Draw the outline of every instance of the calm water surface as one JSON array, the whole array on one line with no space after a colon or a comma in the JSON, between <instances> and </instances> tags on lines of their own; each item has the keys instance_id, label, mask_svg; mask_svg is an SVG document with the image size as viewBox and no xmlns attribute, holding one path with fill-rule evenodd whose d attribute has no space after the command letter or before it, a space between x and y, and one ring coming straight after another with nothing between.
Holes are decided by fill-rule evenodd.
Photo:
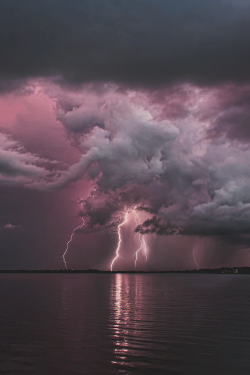
<instances>
[{"instance_id":1,"label":"calm water surface","mask_svg":"<svg viewBox=\"0 0 250 375\"><path fill-rule=\"evenodd\" d=\"M197 375L250 374L250 277L242 275L221 275L153 274L137 275L121 274L105 275L92 274L66 275L54 274L36 275L0 274L0 374L46 375L87 374L93 375L110 374L188 374Z\"/></svg>"}]
</instances>

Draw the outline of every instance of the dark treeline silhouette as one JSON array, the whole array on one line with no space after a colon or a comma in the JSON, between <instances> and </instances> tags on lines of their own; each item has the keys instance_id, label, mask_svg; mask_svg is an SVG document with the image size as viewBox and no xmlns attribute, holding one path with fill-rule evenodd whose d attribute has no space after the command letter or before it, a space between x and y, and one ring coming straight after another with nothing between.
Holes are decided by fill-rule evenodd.
<instances>
[{"instance_id":1,"label":"dark treeline silhouette","mask_svg":"<svg viewBox=\"0 0 250 375\"><path fill-rule=\"evenodd\" d=\"M155 274L153 273L161 274L170 273L203 274L250 274L250 267L235 267L231 268L227 267L223 267L221 268L208 269L180 270L176 270L154 271L107 271L95 269L81 270L68 269L62 270L64 269L56 270L43 269L35 270L25 270L21 269L13 270L0 270L0 273L36 273L40 274L45 273L51 273L70 274L75 273L79 274L80 273L87 273L110 274L120 273L125 274Z\"/></svg>"}]
</instances>

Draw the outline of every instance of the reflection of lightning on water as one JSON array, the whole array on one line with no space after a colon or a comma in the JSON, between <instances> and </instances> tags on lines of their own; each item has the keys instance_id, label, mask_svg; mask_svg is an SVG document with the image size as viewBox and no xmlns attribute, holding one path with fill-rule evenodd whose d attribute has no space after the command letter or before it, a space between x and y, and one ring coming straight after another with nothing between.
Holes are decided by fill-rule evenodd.
<instances>
[{"instance_id":1,"label":"reflection of lightning on water","mask_svg":"<svg viewBox=\"0 0 250 375\"><path fill-rule=\"evenodd\" d=\"M195 264L198 270L200 268L198 263L196 257L195 253L196 247L194 247L193 252L193 259Z\"/></svg>"},{"instance_id":2,"label":"reflection of lightning on water","mask_svg":"<svg viewBox=\"0 0 250 375\"><path fill-rule=\"evenodd\" d=\"M84 226L85 222L83 218L81 218L82 220L82 224L79 226L73 229L72 234L71 233L70 239L67 243L65 251L62 256L65 267L67 270L67 265L65 257L67 253L69 248L69 244L70 244L74 236L76 230L82 228ZM83 202L81 202L81 210L82 208Z\"/></svg>"},{"instance_id":3,"label":"reflection of lightning on water","mask_svg":"<svg viewBox=\"0 0 250 375\"><path fill-rule=\"evenodd\" d=\"M116 251L116 255L114 259L112 261L110 267L110 268L112 272L113 265L116 260L120 257L119 252L119 251L121 244L122 241L121 236L121 227L127 222L128 216L128 211L127 211L125 216L125 220L121 223L118 226L118 245Z\"/></svg>"}]
</instances>

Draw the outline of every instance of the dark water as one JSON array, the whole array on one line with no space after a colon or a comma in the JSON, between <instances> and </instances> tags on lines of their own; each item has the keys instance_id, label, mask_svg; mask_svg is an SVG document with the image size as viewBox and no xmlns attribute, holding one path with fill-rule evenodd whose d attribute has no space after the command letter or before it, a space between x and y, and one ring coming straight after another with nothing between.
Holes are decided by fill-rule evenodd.
<instances>
[{"instance_id":1,"label":"dark water","mask_svg":"<svg viewBox=\"0 0 250 375\"><path fill-rule=\"evenodd\" d=\"M250 374L250 276L238 275L188 275L182 274L170 275L166 274L134 275L119 274L109 275L88 274L74 275L38 275L10 275L0 274L0 374L44 374L48 375L81 374L186 374L198 375L211 374Z\"/></svg>"}]
</instances>

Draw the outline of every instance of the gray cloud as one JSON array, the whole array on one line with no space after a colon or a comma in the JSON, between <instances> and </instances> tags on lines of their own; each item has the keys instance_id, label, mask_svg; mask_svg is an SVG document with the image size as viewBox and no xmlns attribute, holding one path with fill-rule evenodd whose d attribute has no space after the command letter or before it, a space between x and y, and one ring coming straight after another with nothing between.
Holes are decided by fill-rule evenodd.
<instances>
[{"instance_id":1,"label":"gray cloud","mask_svg":"<svg viewBox=\"0 0 250 375\"><path fill-rule=\"evenodd\" d=\"M80 160L67 169L58 171L55 164L28 152L9 136L2 134L0 138L0 164L2 169L0 185L26 187L41 190L57 190L67 186L72 182L84 179L92 180L89 185L96 184L96 189L83 203L79 215L85 219L85 227L76 231L87 233L91 236L106 235L112 237L112 247L116 242L115 232L119 221L124 217L126 210L137 209L142 223L137 229L131 214L129 230L134 228L144 233L154 233L162 236L157 237L159 242L163 241L164 236L166 241L175 241L175 235L222 237L230 239L234 247L238 246L242 249L249 246L250 198L248 190L250 179L250 154L247 137L247 125L241 137L233 136L224 122L222 129L220 119L237 111L246 112L249 100L249 85L223 85L215 87L200 87L189 84L178 85L160 90L126 90L114 85L88 85L80 91L67 91L49 82L39 81L39 89L50 96L58 126L63 125L68 137L73 137L77 151L81 153ZM64 192L53 191L51 197ZM233 121L232 129L237 129L237 123ZM8 236L9 230L3 231L2 235ZM157 236L147 236L152 242ZM80 196L86 195L84 188ZM70 196L73 190L67 190ZM6 218L2 222L2 227L6 222ZM18 194L25 189L18 189Z\"/></svg>"},{"instance_id":2,"label":"gray cloud","mask_svg":"<svg viewBox=\"0 0 250 375\"><path fill-rule=\"evenodd\" d=\"M28 187L33 185L33 183L38 184L40 180L49 180L49 176L53 179L54 174L53 167L51 172L47 167L49 166L53 166L53 161L50 161L28 152L24 150L20 144L7 135L0 133L0 186L24 186Z\"/></svg>"},{"instance_id":3,"label":"gray cloud","mask_svg":"<svg viewBox=\"0 0 250 375\"><path fill-rule=\"evenodd\" d=\"M175 82L187 81L210 84L225 81L244 81L250 78L249 68L250 60L249 44L250 30L250 6L248 1L240 0L207 0L203 1L191 0L149 0L121 1L77 0L70 3L65 0L44 0L30 1L2 0L0 6L0 49L1 53L0 72L0 81L2 90L13 90L29 78L40 77L58 77L59 81L72 85L78 85L83 82L114 82L127 85L152 86Z\"/></svg>"},{"instance_id":4,"label":"gray cloud","mask_svg":"<svg viewBox=\"0 0 250 375\"><path fill-rule=\"evenodd\" d=\"M226 137L218 132L216 137L208 136L218 120L223 114L229 112L233 105L245 108L248 101L247 87L235 88L236 94L231 86L209 89L185 85L174 90L175 96L168 95L163 99L157 100L157 96L135 92L122 93L114 91L93 95L90 100L95 109L95 116L100 119L100 127L89 121L89 103L85 103L85 94L82 92L83 104L65 112L61 119L67 130L73 134L78 134L79 145L83 152L80 160L51 184L51 188L63 187L70 182L86 177L95 180L98 187L98 194L85 201L84 215L88 218L88 229L105 225L109 226L116 222L117 215L134 206L148 213L149 219L138 229L143 233L199 235L217 235L231 233L246 233L249 229L250 215L250 197L248 188L250 181L250 150L235 138L233 144L230 137ZM173 113L172 108L178 106L181 101L185 110L180 112L180 117ZM76 130L74 123L79 124ZM183 97L187 98L182 102Z\"/></svg>"},{"instance_id":5,"label":"gray cloud","mask_svg":"<svg viewBox=\"0 0 250 375\"><path fill-rule=\"evenodd\" d=\"M217 100L217 104L212 113L208 110L206 116L210 116L212 120L211 122L211 126L208 130L208 136L215 139L221 136L225 136L232 140L237 140L244 143L249 142L250 134L250 109L249 105L250 101L250 87L246 85L237 87L233 86L229 86L221 90L219 89L216 94Z\"/></svg>"},{"instance_id":6,"label":"gray cloud","mask_svg":"<svg viewBox=\"0 0 250 375\"><path fill-rule=\"evenodd\" d=\"M140 106L133 104L133 98L127 99L125 95L121 96L117 95L115 98L107 99L105 105L100 111L100 119L101 127L87 121L89 117L87 112L86 118L84 110L80 111L82 120L79 123L79 110L71 112L71 124L77 123L81 124L82 133L86 133L86 124L88 124L89 130L88 134L80 140L80 146L84 151L78 163L71 166L51 187L60 188L71 182L83 177L94 163L98 163L101 173L99 180L99 185L105 189L116 188L126 185L126 183L148 183L156 176L162 172L162 151L166 143L170 142L177 137L179 130L169 120L155 120L149 111ZM71 125L71 131L74 132L75 127ZM65 116L62 123L65 123ZM96 97L97 102L100 99ZM68 130L68 124L66 124Z\"/></svg>"}]
</instances>

